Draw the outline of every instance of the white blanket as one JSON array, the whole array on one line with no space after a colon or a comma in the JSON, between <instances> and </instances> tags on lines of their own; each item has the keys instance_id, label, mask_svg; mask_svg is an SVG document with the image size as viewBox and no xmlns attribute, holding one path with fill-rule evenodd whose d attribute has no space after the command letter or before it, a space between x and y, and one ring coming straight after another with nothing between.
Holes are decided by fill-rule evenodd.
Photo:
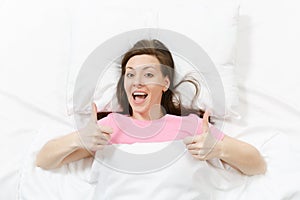
<instances>
[{"instance_id":1,"label":"white blanket","mask_svg":"<svg viewBox=\"0 0 300 200\"><path fill-rule=\"evenodd\" d=\"M253 127L243 130L251 132L256 129L263 131L265 134L244 134L241 139L249 141L259 149L266 160L268 164L268 169L266 174L252 177L244 176L231 169L220 169L204 162L199 163L199 172L194 175L200 180L196 186L200 191L198 196L207 199L254 199L297 199L299 196L299 174L298 169L299 165L295 157L296 152L289 148L291 145L288 137L277 131L264 127ZM58 198L67 199L102 199L104 193L101 189L103 184L107 183L106 179L102 180L101 178L95 182L96 174L97 170L105 174L110 173L108 181L115 179L119 181L110 182L110 189L117 193L122 191L120 184L127 180L133 180L126 183L126 187L129 188L145 185L145 180L147 180L149 185L159 185L151 196L154 196L161 193L162 198L167 187L170 192L177 187L171 185L173 179L167 176L170 170L184 169L188 163L184 160L190 157L186 153L181 160L160 171L149 177L146 175L131 175L126 173L122 173L103 166L98 161L91 171L92 162L92 158L72 163L56 170L46 171L36 167L34 163L35 156L40 147L41 141L41 135L36 135L36 139L32 144L25 158L25 161L22 167L20 181L18 191L18 198L23 200L28 199L54 199ZM175 178L183 181L187 179L186 174L183 172L178 174ZM138 199L138 192L133 192L130 199ZM184 199L190 195L187 191L186 196L178 197L178 199ZM185 170L192 170L195 166L192 167ZM154 199L160 199L159 196ZM180 167L184 162L184 166Z\"/></svg>"}]
</instances>

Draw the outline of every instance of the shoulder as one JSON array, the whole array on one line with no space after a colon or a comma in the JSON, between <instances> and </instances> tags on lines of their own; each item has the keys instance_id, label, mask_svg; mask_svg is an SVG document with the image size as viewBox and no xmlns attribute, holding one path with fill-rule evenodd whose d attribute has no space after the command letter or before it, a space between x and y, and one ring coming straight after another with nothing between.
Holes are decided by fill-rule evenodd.
<instances>
[{"instance_id":1,"label":"shoulder","mask_svg":"<svg viewBox=\"0 0 300 200\"><path fill-rule=\"evenodd\" d=\"M198 120L202 121L202 118L201 118L195 114L191 114L184 116L180 116L169 114L168 113L165 117L168 119L181 120L195 120L199 121Z\"/></svg>"},{"instance_id":2,"label":"shoulder","mask_svg":"<svg viewBox=\"0 0 300 200\"><path fill-rule=\"evenodd\" d=\"M105 117L97 121L99 122L96 122L100 125L112 126L112 125L116 124L116 120L117 121L123 120L128 118L128 116L123 114L117 113L111 113L109 114Z\"/></svg>"},{"instance_id":3,"label":"shoulder","mask_svg":"<svg viewBox=\"0 0 300 200\"><path fill-rule=\"evenodd\" d=\"M109 114L105 117L104 117L97 121L98 124L101 125L111 125L111 123L112 119L111 121L113 113L111 113Z\"/></svg>"},{"instance_id":4,"label":"shoulder","mask_svg":"<svg viewBox=\"0 0 300 200\"><path fill-rule=\"evenodd\" d=\"M195 114L190 114L186 116L182 116L172 115L168 114L167 116L167 120L170 121L180 123L185 127L185 126L190 127L188 126L193 126L193 127L197 126L202 123L202 118L201 118Z\"/></svg>"},{"instance_id":5,"label":"shoulder","mask_svg":"<svg viewBox=\"0 0 300 200\"><path fill-rule=\"evenodd\" d=\"M190 114L186 116L184 116L168 115L168 122L174 126L178 127L177 128L185 133L188 133L188 135L194 135L200 131L198 130L201 130L202 123L202 119L198 116L194 114Z\"/></svg>"}]
</instances>

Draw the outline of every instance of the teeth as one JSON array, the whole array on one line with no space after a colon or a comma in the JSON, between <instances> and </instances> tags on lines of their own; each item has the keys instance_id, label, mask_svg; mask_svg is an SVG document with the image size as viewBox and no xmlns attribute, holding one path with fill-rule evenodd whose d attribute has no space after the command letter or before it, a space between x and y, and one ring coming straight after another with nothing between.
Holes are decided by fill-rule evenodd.
<instances>
[{"instance_id":1,"label":"teeth","mask_svg":"<svg viewBox=\"0 0 300 200\"><path fill-rule=\"evenodd\" d=\"M135 100L137 96L144 98L145 98L149 95L147 93L141 92L134 92L132 95Z\"/></svg>"},{"instance_id":2,"label":"teeth","mask_svg":"<svg viewBox=\"0 0 300 200\"><path fill-rule=\"evenodd\" d=\"M148 95L146 93L140 92L134 92L133 95Z\"/></svg>"}]
</instances>

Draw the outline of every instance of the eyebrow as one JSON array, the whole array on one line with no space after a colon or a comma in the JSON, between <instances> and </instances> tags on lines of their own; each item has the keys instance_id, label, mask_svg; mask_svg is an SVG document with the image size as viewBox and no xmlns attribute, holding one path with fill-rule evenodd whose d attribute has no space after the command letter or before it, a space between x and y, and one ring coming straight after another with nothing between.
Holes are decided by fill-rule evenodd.
<instances>
[{"instance_id":1,"label":"eyebrow","mask_svg":"<svg viewBox=\"0 0 300 200\"><path fill-rule=\"evenodd\" d=\"M144 69L141 70L146 70L150 68L157 69L156 67L149 65L146 66L142 68ZM130 66L127 66L126 69L136 70L132 67Z\"/></svg>"}]
</instances>

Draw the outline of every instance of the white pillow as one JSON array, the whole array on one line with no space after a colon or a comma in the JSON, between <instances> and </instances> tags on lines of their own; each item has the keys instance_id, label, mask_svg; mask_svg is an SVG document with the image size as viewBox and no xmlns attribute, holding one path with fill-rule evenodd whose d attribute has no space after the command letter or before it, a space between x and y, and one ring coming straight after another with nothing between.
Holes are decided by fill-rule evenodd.
<instances>
[{"instance_id":1,"label":"white pillow","mask_svg":"<svg viewBox=\"0 0 300 200\"><path fill-rule=\"evenodd\" d=\"M205 71L199 75L203 78L200 81L202 88L199 104L202 108L210 108L215 115L222 117L237 116L238 114L234 111L234 107L238 105L238 100L237 87L234 75L235 59L235 51L239 2L238 0L232 0L224 1L220 0L204 1L194 1L187 3L178 0L172 1L161 1L155 0L145 6L141 1L131 1L130 3L122 1L113 0L102 2L95 1L88 4L80 5L73 4L70 10L72 17L72 44L73 48L71 61L72 69L70 76L68 87L68 110L69 114L78 113L88 113L90 108L90 103L92 100L97 102L99 109L102 110L106 107L112 108L112 100L115 100L115 88L119 73L116 67L108 70L102 77L106 77L106 79L102 79L98 76L98 84L91 89L86 90L83 83L80 94L84 97L80 104L74 104L74 92L77 79L82 71L80 71L84 62L89 62L87 58L98 46L112 37L127 31L143 28L150 28L167 29L184 35L192 40L204 49L215 65L219 76L223 84L225 97L222 101L225 105L224 110L215 110L216 105L212 104L211 89L207 84ZM178 59L173 54L179 74L184 74L180 69L186 68L188 62ZM128 41L127 50L133 45L132 41ZM115 50L125 48L116 44ZM147 38L147 35L140 35L140 39ZM113 58L111 66L115 65ZM93 70L89 73L93 76ZM108 58L98 58L103 60Z\"/></svg>"}]
</instances>

